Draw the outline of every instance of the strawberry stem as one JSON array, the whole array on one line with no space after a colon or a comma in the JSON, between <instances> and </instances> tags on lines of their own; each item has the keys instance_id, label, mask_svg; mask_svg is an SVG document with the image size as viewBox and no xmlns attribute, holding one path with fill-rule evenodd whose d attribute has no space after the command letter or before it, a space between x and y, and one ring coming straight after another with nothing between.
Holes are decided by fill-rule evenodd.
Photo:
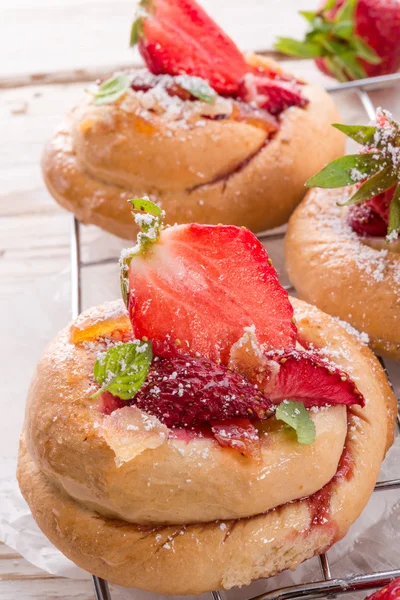
<instances>
[{"instance_id":1,"label":"strawberry stem","mask_svg":"<svg viewBox=\"0 0 400 600\"><path fill-rule=\"evenodd\" d=\"M133 209L132 213L136 223L141 229L137 237L137 244L132 248L122 250L119 262L120 266L120 279L121 293L126 306L128 301L128 283L129 267L133 256L146 253L152 245L158 241L165 213L159 206L148 199L148 197L136 198L127 201L132 205Z\"/></svg>"}]
</instances>

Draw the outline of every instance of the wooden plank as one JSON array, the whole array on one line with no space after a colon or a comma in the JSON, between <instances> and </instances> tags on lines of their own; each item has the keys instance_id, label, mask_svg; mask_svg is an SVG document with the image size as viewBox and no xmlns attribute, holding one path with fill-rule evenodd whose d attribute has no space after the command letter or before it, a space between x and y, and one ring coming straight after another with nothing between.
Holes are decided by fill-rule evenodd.
<instances>
[{"instance_id":1,"label":"wooden plank","mask_svg":"<svg viewBox=\"0 0 400 600\"><path fill-rule=\"evenodd\" d=\"M24 74L95 67L99 65L128 64L138 60L138 53L128 49L130 29L136 2L131 0L59 0L55 2L48 0L38 0L33 6L31 0L3 0L0 7L0 21L2 25L2 35L0 39L0 56L8 58L0 63L0 78ZM305 22L297 13L298 9L310 10L315 7L315 0L302 0L301 4L296 0L269 0L264 2L236 0L227 1L199 0L202 5L233 38L242 49L270 48L277 35L301 35L305 28Z\"/></svg>"}]
</instances>

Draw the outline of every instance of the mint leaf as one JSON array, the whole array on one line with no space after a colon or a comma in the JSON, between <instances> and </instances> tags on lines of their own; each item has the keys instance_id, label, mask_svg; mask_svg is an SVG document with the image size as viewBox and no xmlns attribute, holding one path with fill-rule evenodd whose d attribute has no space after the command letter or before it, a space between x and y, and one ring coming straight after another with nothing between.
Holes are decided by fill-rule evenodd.
<instances>
[{"instance_id":1,"label":"mint leaf","mask_svg":"<svg viewBox=\"0 0 400 600\"><path fill-rule=\"evenodd\" d=\"M316 432L315 425L308 412L302 403L288 400L285 400L278 405L275 414L276 419L284 422L296 431L297 439L300 444L312 444L316 438Z\"/></svg>"},{"instance_id":2,"label":"mint leaf","mask_svg":"<svg viewBox=\"0 0 400 600\"><path fill-rule=\"evenodd\" d=\"M374 136L378 128L370 126L354 125L333 124L332 126L344 133L344 134L357 142L362 145L370 145L374 140Z\"/></svg>"},{"instance_id":3,"label":"mint leaf","mask_svg":"<svg viewBox=\"0 0 400 600\"><path fill-rule=\"evenodd\" d=\"M367 62L371 64L379 64L383 61L376 52L359 37L355 36L352 40L352 45L354 49L356 56L363 59Z\"/></svg>"},{"instance_id":4,"label":"mint leaf","mask_svg":"<svg viewBox=\"0 0 400 600\"><path fill-rule=\"evenodd\" d=\"M352 185L358 180L369 177L384 167L381 160L377 160L373 154L357 154L355 155L347 155L333 161L306 182L306 187L335 188ZM355 177L354 169L357 173L357 177Z\"/></svg>"},{"instance_id":5,"label":"mint leaf","mask_svg":"<svg viewBox=\"0 0 400 600\"><path fill-rule=\"evenodd\" d=\"M390 164L365 182L349 200L343 203L338 203L339 206L344 206L361 203L362 202L368 200L393 187L398 181L398 175L393 170L393 168Z\"/></svg>"},{"instance_id":6,"label":"mint leaf","mask_svg":"<svg viewBox=\"0 0 400 600\"><path fill-rule=\"evenodd\" d=\"M310 42L306 42L295 40L291 38L279 37L274 45L275 49L285 54L296 56L302 58L309 59L318 57L322 56L323 52L322 48L317 44Z\"/></svg>"},{"instance_id":7,"label":"mint leaf","mask_svg":"<svg viewBox=\"0 0 400 600\"><path fill-rule=\"evenodd\" d=\"M147 213L152 215L155 217L162 219L164 213L160 207L156 204L151 201L146 197L142 198L134 198L127 201L132 205L133 209L139 211Z\"/></svg>"},{"instance_id":8,"label":"mint leaf","mask_svg":"<svg viewBox=\"0 0 400 600\"><path fill-rule=\"evenodd\" d=\"M131 77L124 75L117 75L101 83L94 91L88 90L89 93L95 97L93 103L97 106L105 105L113 102L122 96L131 87Z\"/></svg>"},{"instance_id":9,"label":"mint leaf","mask_svg":"<svg viewBox=\"0 0 400 600\"><path fill-rule=\"evenodd\" d=\"M392 233L400 230L400 182L396 188L395 193L390 205L389 217L388 228L388 236Z\"/></svg>"},{"instance_id":10,"label":"mint leaf","mask_svg":"<svg viewBox=\"0 0 400 600\"><path fill-rule=\"evenodd\" d=\"M116 345L108 349L107 352L98 358L94 366L94 378L101 387L90 398L95 398L105 391L108 391L114 395L124 400L130 400L139 391L146 379L152 359L152 347L151 342L141 342L136 340L131 342Z\"/></svg>"},{"instance_id":11,"label":"mint leaf","mask_svg":"<svg viewBox=\"0 0 400 600\"><path fill-rule=\"evenodd\" d=\"M212 104L215 99L217 94L211 87L208 82L201 78L193 76L183 75L178 75L175 79L179 86L190 93L193 96L207 103Z\"/></svg>"}]
</instances>

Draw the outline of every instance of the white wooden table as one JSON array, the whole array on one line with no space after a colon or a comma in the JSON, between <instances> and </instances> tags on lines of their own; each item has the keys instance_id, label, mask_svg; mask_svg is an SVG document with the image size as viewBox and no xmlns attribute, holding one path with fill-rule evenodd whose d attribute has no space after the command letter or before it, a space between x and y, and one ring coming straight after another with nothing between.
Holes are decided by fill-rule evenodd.
<instances>
[{"instance_id":1,"label":"white wooden table","mask_svg":"<svg viewBox=\"0 0 400 600\"><path fill-rule=\"evenodd\" d=\"M16 456L19 432L22 422L26 391L33 368L46 343L70 319L69 272L69 236L70 216L56 205L45 189L41 179L39 164L41 149L63 116L79 99L85 83L41 84L47 72L54 81L84 79L85 70L101 67L104 72L116 65L129 65L139 58L128 49L129 29L134 8L132 0L27 0L2 0L0 11L1 34L0 44L0 309L2 392L0 399L0 458ZM312 9L317 2L309 0L203 0L203 5L234 38L243 49L262 49L271 47L276 34L301 35L303 24L296 12L297 8ZM7 600L70 598L88 599L93 597L90 580L62 580L41 571L0 543L0 599ZM84 306L118 295L118 280L115 265L85 272ZM83 237L83 253L86 258L113 255L121 248L121 242L94 228L88 228ZM355 120L361 113L357 99L342 100L346 120ZM299 69L314 80L324 80L307 64ZM383 101L391 109L396 100L392 92L386 92ZM275 263L283 269L280 248L273 248ZM114 589L113 600L122 599L122 592Z\"/></svg>"}]
</instances>

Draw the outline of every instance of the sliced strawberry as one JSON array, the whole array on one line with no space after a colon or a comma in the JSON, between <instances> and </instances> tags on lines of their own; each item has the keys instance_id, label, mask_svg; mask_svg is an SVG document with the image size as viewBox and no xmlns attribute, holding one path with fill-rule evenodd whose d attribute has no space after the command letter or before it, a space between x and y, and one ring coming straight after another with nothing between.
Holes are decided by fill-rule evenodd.
<instances>
[{"instance_id":1,"label":"sliced strawberry","mask_svg":"<svg viewBox=\"0 0 400 600\"><path fill-rule=\"evenodd\" d=\"M159 239L148 249L133 255L129 272L129 312L134 332L139 339L145 336L152 341L155 356L171 356L182 353L201 356L228 364L230 347L242 336L245 327L254 325L257 338L267 349L293 347L295 342L296 328L293 322L293 309L263 246L249 230L233 226L214 226L192 224L171 227L161 231Z\"/></svg>"},{"instance_id":2,"label":"sliced strawberry","mask_svg":"<svg viewBox=\"0 0 400 600\"><path fill-rule=\"evenodd\" d=\"M184 73L204 78L219 94L236 95L240 80L248 70L248 66L242 54L235 44L194 0L152 0L144 3L145 14L140 16L134 27L139 35L139 49L149 69L155 74L163 74L178 75Z\"/></svg>"},{"instance_id":3,"label":"sliced strawberry","mask_svg":"<svg viewBox=\"0 0 400 600\"><path fill-rule=\"evenodd\" d=\"M400 599L400 578L398 578L390 583L390 584L379 590L373 594L367 597L366 600L396 600Z\"/></svg>"},{"instance_id":4,"label":"sliced strawberry","mask_svg":"<svg viewBox=\"0 0 400 600\"><path fill-rule=\"evenodd\" d=\"M348 221L352 229L358 234L362 236L382 237L386 236L387 230L387 224L372 208L368 203L353 205L349 208L348 215Z\"/></svg>"},{"instance_id":5,"label":"sliced strawberry","mask_svg":"<svg viewBox=\"0 0 400 600\"><path fill-rule=\"evenodd\" d=\"M135 404L141 409L156 416L169 427L194 427L206 423L240 417L265 419L273 405L256 387L241 376L224 367L202 358L194 358L187 355L171 358L156 358L150 369L145 383L134 399Z\"/></svg>"},{"instance_id":6,"label":"sliced strawberry","mask_svg":"<svg viewBox=\"0 0 400 600\"><path fill-rule=\"evenodd\" d=\"M280 367L263 391L275 402L279 403L285 399L302 402L307 409L314 406L334 405L338 404L345 405L359 404L364 407L365 401L363 396L355 384L344 371L326 361L317 352L291 350L269 355Z\"/></svg>"},{"instance_id":7,"label":"sliced strawberry","mask_svg":"<svg viewBox=\"0 0 400 600\"><path fill-rule=\"evenodd\" d=\"M250 458L256 459L260 459L261 455L261 445L257 430L251 422L247 419L237 419L226 420L221 422L214 421L212 424L212 430L216 440L220 446L231 448Z\"/></svg>"},{"instance_id":8,"label":"sliced strawberry","mask_svg":"<svg viewBox=\"0 0 400 600\"><path fill-rule=\"evenodd\" d=\"M278 115L286 109L292 106L304 107L309 103L308 99L302 96L300 86L293 82L287 82L248 72L242 80L239 94L244 102L255 104L274 115Z\"/></svg>"}]
</instances>

